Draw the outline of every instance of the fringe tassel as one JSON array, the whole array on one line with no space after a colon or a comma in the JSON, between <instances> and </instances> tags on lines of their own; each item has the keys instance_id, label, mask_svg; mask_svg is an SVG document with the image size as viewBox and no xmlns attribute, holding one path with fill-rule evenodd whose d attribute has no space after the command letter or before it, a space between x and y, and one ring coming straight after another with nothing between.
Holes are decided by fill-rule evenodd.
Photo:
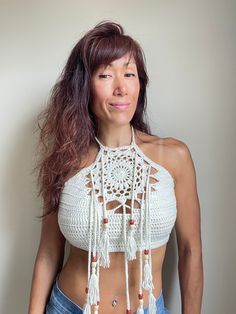
<instances>
[{"instance_id":1,"label":"fringe tassel","mask_svg":"<svg viewBox=\"0 0 236 314\"><path fill-rule=\"evenodd\" d=\"M106 267L109 268L110 266L109 248L110 241L107 228L107 224L104 224L104 228L101 236L99 245L100 261L100 266L104 267L105 269Z\"/></svg>"},{"instance_id":2,"label":"fringe tassel","mask_svg":"<svg viewBox=\"0 0 236 314\"><path fill-rule=\"evenodd\" d=\"M86 301L86 302L83 309L83 314L91 314L91 309L90 305L88 301L88 296L87 294Z\"/></svg>"},{"instance_id":3,"label":"fringe tassel","mask_svg":"<svg viewBox=\"0 0 236 314\"><path fill-rule=\"evenodd\" d=\"M97 304L97 301L101 301L99 299L99 289L98 278L95 272L96 264L96 262L92 262L92 273L90 277L89 284L89 289L88 289L90 305Z\"/></svg>"},{"instance_id":4,"label":"fringe tassel","mask_svg":"<svg viewBox=\"0 0 236 314\"><path fill-rule=\"evenodd\" d=\"M94 309L94 314L98 314L98 312L99 306L97 304Z\"/></svg>"},{"instance_id":5,"label":"fringe tassel","mask_svg":"<svg viewBox=\"0 0 236 314\"><path fill-rule=\"evenodd\" d=\"M151 269L150 265L147 259L145 260L144 273L144 277L143 288L148 291L154 288L152 280L152 276Z\"/></svg>"},{"instance_id":6,"label":"fringe tassel","mask_svg":"<svg viewBox=\"0 0 236 314\"><path fill-rule=\"evenodd\" d=\"M140 300L140 304L136 312L136 314L144 314L143 304L143 300Z\"/></svg>"},{"instance_id":7,"label":"fringe tassel","mask_svg":"<svg viewBox=\"0 0 236 314\"><path fill-rule=\"evenodd\" d=\"M89 304L87 302L83 310L83 314L91 314L91 309Z\"/></svg>"},{"instance_id":8,"label":"fringe tassel","mask_svg":"<svg viewBox=\"0 0 236 314\"><path fill-rule=\"evenodd\" d=\"M134 221L132 220L130 220L130 228L128 232L127 238L126 249L127 256L127 260L132 260L136 259L136 255L137 247L136 241L134 237Z\"/></svg>"},{"instance_id":9,"label":"fringe tassel","mask_svg":"<svg viewBox=\"0 0 236 314\"><path fill-rule=\"evenodd\" d=\"M156 299L152 292L150 292L149 296L149 300L148 313L151 314L156 314L157 310L156 305Z\"/></svg>"},{"instance_id":10,"label":"fringe tassel","mask_svg":"<svg viewBox=\"0 0 236 314\"><path fill-rule=\"evenodd\" d=\"M136 313L137 314L144 314L144 310L143 307L139 307Z\"/></svg>"}]
</instances>

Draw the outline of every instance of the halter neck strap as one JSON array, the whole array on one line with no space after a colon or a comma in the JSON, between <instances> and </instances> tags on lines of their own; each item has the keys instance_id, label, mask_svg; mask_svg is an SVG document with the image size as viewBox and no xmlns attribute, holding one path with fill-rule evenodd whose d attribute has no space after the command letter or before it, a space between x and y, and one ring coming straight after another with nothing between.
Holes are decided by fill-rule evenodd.
<instances>
[{"instance_id":1,"label":"halter neck strap","mask_svg":"<svg viewBox=\"0 0 236 314\"><path fill-rule=\"evenodd\" d=\"M95 139L101 148L108 150L117 150L122 149L129 148L135 145L136 144L135 142L135 138L134 129L132 125L131 126L131 136L132 134L131 143L129 145L125 145L116 147L112 147L106 146L101 143L95 135Z\"/></svg>"}]
</instances>

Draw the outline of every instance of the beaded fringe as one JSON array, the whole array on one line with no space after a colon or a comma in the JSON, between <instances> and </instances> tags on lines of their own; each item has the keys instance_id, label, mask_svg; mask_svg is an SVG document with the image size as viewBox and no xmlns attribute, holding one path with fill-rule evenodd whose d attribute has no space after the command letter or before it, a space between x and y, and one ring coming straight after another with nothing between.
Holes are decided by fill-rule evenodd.
<instances>
[{"instance_id":1,"label":"beaded fringe","mask_svg":"<svg viewBox=\"0 0 236 314\"><path fill-rule=\"evenodd\" d=\"M142 308L140 305L138 309L136 312L136 314L144 314L144 310L142 305Z\"/></svg>"},{"instance_id":2,"label":"beaded fringe","mask_svg":"<svg viewBox=\"0 0 236 314\"><path fill-rule=\"evenodd\" d=\"M107 228L107 224L104 224L104 229L102 232L102 233L99 245L100 261L100 266L104 267L105 269L106 267L109 268L110 266L109 249L109 237Z\"/></svg>"},{"instance_id":3,"label":"beaded fringe","mask_svg":"<svg viewBox=\"0 0 236 314\"><path fill-rule=\"evenodd\" d=\"M132 189L131 210L128 231L126 229L126 206L125 201L122 205L123 209L123 228L124 232L123 237L125 248L124 256L125 262L125 275L126 291L127 313L131 313L129 291L129 286L128 261L136 259L136 253L139 248L140 279L138 299L139 297L139 306L136 313L139 314L144 314L142 289L149 291L149 309L148 314L156 314L156 299L152 292L154 288L152 278L151 249L150 245L151 241L150 236L150 220L149 197L149 187L150 173L151 165L148 169L145 194L143 191L142 195L139 226L140 224L140 247L138 248L134 235L135 225L139 223L134 220L133 213L135 194L137 154L136 154L134 163L133 184ZM100 218L96 209L96 201L93 175L93 171L90 172L92 184L89 224L89 241L88 264L88 278L86 290L86 301L83 310L83 314L91 314L91 306L95 304L95 314L99 314L99 304L100 300L99 291L99 267L108 268L110 267L109 249L110 245L109 233L108 232L109 223L107 215L106 202L106 193L104 185L104 157L102 153L102 182L103 204L103 221L101 235L100 234ZM143 214L145 214L145 245L144 256L145 260L144 267L142 262L143 250ZM144 212L144 193L146 197L145 210ZM132 137L134 142L134 131L132 126ZM94 234L94 238L92 241L92 234Z\"/></svg>"}]
</instances>

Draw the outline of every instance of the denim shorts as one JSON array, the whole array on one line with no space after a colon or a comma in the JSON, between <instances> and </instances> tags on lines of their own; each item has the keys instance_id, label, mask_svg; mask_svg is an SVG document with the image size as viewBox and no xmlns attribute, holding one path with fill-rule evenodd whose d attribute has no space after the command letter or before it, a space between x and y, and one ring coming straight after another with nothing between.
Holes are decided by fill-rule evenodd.
<instances>
[{"instance_id":1,"label":"denim shorts","mask_svg":"<svg viewBox=\"0 0 236 314\"><path fill-rule=\"evenodd\" d=\"M54 281L54 282L49 301L46 306L46 310L45 314L83 314L83 309L64 294L60 289L58 285L58 275ZM159 296L156 299L157 310L156 314L169 314L169 312L166 307L165 309L164 302L163 293L161 292ZM147 307L145 308L144 309L144 314L148 314L148 307Z\"/></svg>"}]
</instances>

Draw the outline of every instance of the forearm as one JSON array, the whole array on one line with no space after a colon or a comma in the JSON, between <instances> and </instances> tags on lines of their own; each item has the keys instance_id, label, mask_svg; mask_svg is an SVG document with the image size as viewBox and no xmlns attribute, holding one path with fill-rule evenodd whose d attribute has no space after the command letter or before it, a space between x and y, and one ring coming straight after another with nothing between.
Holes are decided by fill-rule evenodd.
<instances>
[{"instance_id":1,"label":"forearm","mask_svg":"<svg viewBox=\"0 0 236 314\"><path fill-rule=\"evenodd\" d=\"M62 261L53 259L48 256L40 256L36 258L33 275L31 287L30 298L29 305L28 314L43 314L45 311L45 307L49 297L53 281L57 273L60 269L62 265Z\"/></svg>"},{"instance_id":2,"label":"forearm","mask_svg":"<svg viewBox=\"0 0 236 314\"><path fill-rule=\"evenodd\" d=\"M200 251L194 252L188 251L179 256L179 262L178 266L179 274L179 279L181 292L182 314L200 314L201 312L202 299L203 289L203 269L202 256Z\"/></svg>"}]
</instances>

